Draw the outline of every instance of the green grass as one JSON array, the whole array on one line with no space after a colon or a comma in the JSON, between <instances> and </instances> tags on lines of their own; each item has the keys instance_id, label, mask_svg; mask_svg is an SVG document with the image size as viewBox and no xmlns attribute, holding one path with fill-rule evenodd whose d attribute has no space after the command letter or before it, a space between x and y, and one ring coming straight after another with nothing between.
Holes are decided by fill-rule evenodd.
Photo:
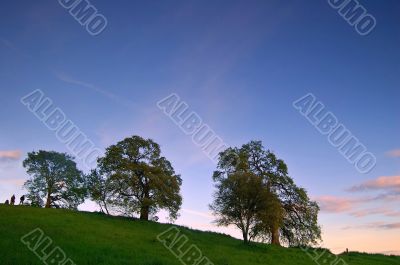
<instances>
[{"instance_id":1,"label":"green grass","mask_svg":"<svg viewBox=\"0 0 400 265\"><path fill-rule=\"evenodd\" d=\"M100 214L53 209L42 209L18 206L8 206L0 205L0 265L33 265L45 264L20 241L21 237L36 228L42 229L44 233L53 240L50 250L57 246L64 250L67 256L73 260L77 265L90 264L97 265L104 264L111 265L115 264L146 265L174 265L182 264L164 245L157 240L157 235L168 229L172 225L147 222L125 218L104 216ZM284 265L318 265L308 255L298 248L283 248L262 244L253 244L247 247L240 241L229 236L215 233L192 230L182 227L178 227L181 232L188 237L189 241L184 248L194 244L216 265L240 265L249 264ZM357 253L351 253L338 256L347 263L340 263L336 265L391 265L400 264L400 257L379 255L372 255ZM319 264L324 265L331 263L322 263L322 257Z\"/></svg>"}]
</instances>

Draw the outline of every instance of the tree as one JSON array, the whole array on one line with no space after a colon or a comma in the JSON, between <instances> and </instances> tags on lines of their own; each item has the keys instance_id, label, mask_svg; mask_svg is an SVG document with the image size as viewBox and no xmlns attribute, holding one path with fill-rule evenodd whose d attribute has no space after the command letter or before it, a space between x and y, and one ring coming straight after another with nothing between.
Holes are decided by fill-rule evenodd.
<instances>
[{"instance_id":1,"label":"tree","mask_svg":"<svg viewBox=\"0 0 400 265\"><path fill-rule=\"evenodd\" d=\"M287 166L284 161L276 158L275 154L268 150L264 149L260 141L252 141L239 148L229 148L220 153L218 167L216 172L214 172L214 179L221 183L221 181L229 178L238 172L242 174L255 175L262 179L262 186L266 193L263 208L260 206L255 218L251 226L251 233L253 238L257 238L268 239L272 244L280 245L281 241L286 244L291 246L313 244L317 243L321 236L321 232L318 222L318 216L319 208L317 204L309 199L306 191L302 188L296 186L293 180L288 174ZM218 190L221 187L217 185ZM233 205L234 208L239 205ZM218 210L216 213L221 214Z\"/></svg>"},{"instance_id":2,"label":"tree","mask_svg":"<svg viewBox=\"0 0 400 265\"><path fill-rule=\"evenodd\" d=\"M44 199L46 208L62 208L77 209L78 205L84 202L85 194L84 179L81 172L77 169L76 164L71 156L64 153L60 153L52 151L41 151L28 153L28 157L23 162L23 166L27 169L27 173L33 177L25 182L24 186L28 191L27 198L31 200L32 204L37 206L41 206Z\"/></svg>"},{"instance_id":3,"label":"tree","mask_svg":"<svg viewBox=\"0 0 400 265\"><path fill-rule=\"evenodd\" d=\"M91 173L86 176L87 191L90 198L92 200L98 204L100 208L101 212L105 213L109 216L109 210L107 205L109 204L112 194L109 185L109 179L105 176L101 174L98 169L93 169Z\"/></svg>"},{"instance_id":4,"label":"tree","mask_svg":"<svg viewBox=\"0 0 400 265\"><path fill-rule=\"evenodd\" d=\"M266 190L263 186L261 178L253 174L245 172L237 172L230 174L225 178L216 172L213 177L214 181L217 182L216 186L217 190L214 195L214 202L210 205L210 209L218 216L216 223L220 226L234 225L241 230L245 244L247 244L253 237L251 232L255 230L257 223L257 218L260 211L265 208L264 204L266 200L265 196L267 196Z\"/></svg>"},{"instance_id":5,"label":"tree","mask_svg":"<svg viewBox=\"0 0 400 265\"><path fill-rule=\"evenodd\" d=\"M170 162L164 157L162 157L159 145L150 139L144 139L139 136L133 136L107 148L105 156L98 160L100 174L106 175L112 192L112 204L123 209L125 213L136 213L140 214L140 219L145 220L149 220L149 216L155 214L158 210L163 209L168 211L172 220L177 218L180 207L182 203L182 198L180 194L180 187L182 183L180 176L176 174Z\"/></svg>"}]
</instances>

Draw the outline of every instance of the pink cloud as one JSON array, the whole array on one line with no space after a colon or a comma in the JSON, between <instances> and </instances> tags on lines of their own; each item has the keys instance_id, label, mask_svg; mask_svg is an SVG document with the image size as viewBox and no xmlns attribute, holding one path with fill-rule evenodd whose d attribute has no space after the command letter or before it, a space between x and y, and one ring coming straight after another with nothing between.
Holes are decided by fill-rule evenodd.
<instances>
[{"instance_id":1,"label":"pink cloud","mask_svg":"<svg viewBox=\"0 0 400 265\"><path fill-rule=\"evenodd\" d=\"M0 160L17 160L21 158L22 154L23 153L19 150L7 150L1 151L0 149Z\"/></svg>"},{"instance_id":2,"label":"pink cloud","mask_svg":"<svg viewBox=\"0 0 400 265\"><path fill-rule=\"evenodd\" d=\"M387 203L397 202L400 201L400 176L383 176L372 180L366 181L358 185L352 187L347 190L351 192L366 191L383 191L383 193L376 195L348 198L349 197L323 196L317 197L316 199L320 206L321 212L330 213L347 213L354 217L360 218L372 215L380 215L388 217L400 217L400 212L396 209L390 209L390 207ZM378 201L384 202L386 203L384 207L361 209L361 206L369 207L367 205ZM390 227L387 229L391 229L391 225Z\"/></svg>"},{"instance_id":3,"label":"pink cloud","mask_svg":"<svg viewBox=\"0 0 400 265\"><path fill-rule=\"evenodd\" d=\"M390 157L400 157L400 149L396 149L394 150L393 150L386 152L386 155Z\"/></svg>"},{"instance_id":4,"label":"pink cloud","mask_svg":"<svg viewBox=\"0 0 400 265\"><path fill-rule=\"evenodd\" d=\"M316 198L320 206L322 212L333 213L342 213L346 212L355 217L363 217L371 215L383 215L389 217L400 217L400 212L396 210L387 208L357 209L361 206L368 206L368 204L379 201L390 203L391 202L396 202L400 201L400 176L383 176L372 180L366 181L358 185L352 187L347 190L351 192L368 191L383 191L381 194L375 195L351 198L346 197L328 196L321 196Z\"/></svg>"},{"instance_id":5,"label":"pink cloud","mask_svg":"<svg viewBox=\"0 0 400 265\"><path fill-rule=\"evenodd\" d=\"M380 177L376 178L378 179L367 181L365 182L360 185L351 187L349 191L355 192L355 191L376 190L389 190L400 191L400 176L384 176Z\"/></svg>"},{"instance_id":6,"label":"pink cloud","mask_svg":"<svg viewBox=\"0 0 400 265\"><path fill-rule=\"evenodd\" d=\"M339 197L331 196L321 196L316 198L317 201L321 209L321 211L331 213L339 213L346 212L351 210L363 200L359 199L355 199Z\"/></svg>"}]
</instances>

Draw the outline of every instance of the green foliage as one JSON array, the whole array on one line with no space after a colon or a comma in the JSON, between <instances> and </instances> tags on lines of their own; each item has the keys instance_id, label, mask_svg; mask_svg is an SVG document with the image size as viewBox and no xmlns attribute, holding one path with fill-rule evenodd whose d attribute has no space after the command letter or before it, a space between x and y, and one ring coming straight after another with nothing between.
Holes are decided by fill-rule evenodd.
<instances>
[{"instance_id":1,"label":"green foliage","mask_svg":"<svg viewBox=\"0 0 400 265\"><path fill-rule=\"evenodd\" d=\"M37 228L42 229L44 233L52 239L53 243L50 249L58 245L75 264L85 265L182 265L182 263L157 240L157 235L167 230L170 225L118 217L114 217L93 213L80 212L57 209L42 209L20 206L15 207L0 205L0 265L18 265L22 264L37 265L45 264L19 240L22 236ZM216 265L318 265L308 255L299 248L283 248L270 245L254 243L245 246L241 241L225 235L214 233L192 230L182 227L178 227L181 232L188 237L188 244L194 244L201 250L202 254L211 260ZM358 265L400 265L400 257L379 255L371 255L351 252L338 256L346 262L337 264ZM323 254L325 250L319 249L315 255L319 253ZM317 261L322 265L324 255Z\"/></svg>"},{"instance_id":2,"label":"green foliage","mask_svg":"<svg viewBox=\"0 0 400 265\"><path fill-rule=\"evenodd\" d=\"M90 174L86 175L86 185L89 198L98 204L102 213L110 214L109 209L110 200L112 195L112 191L111 191L109 183L109 179L104 175L100 173L98 169L93 169Z\"/></svg>"},{"instance_id":3,"label":"green foliage","mask_svg":"<svg viewBox=\"0 0 400 265\"><path fill-rule=\"evenodd\" d=\"M99 168L97 174L107 181L107 192L110 191L111 195L108 200L113 206L122 210L125 215L140 214L141 219L147 220L159 210L164 209L168 211L172 220L176 219L182 202L182 198L180 194L180 187L182 183L180 176L176 174L170 162L164 157L160 155L161 151L159 145L150 139L144 139L138 136L133 136L107 148L105 157L98 159Z\"/></svg>"},{"instance_id":4,"label":"green foliage","mask_svg":"<svg viewBox=\"0 0 400 265\"><path fill-rule=\"evenodd\" d=\"M267 194L266 199L264 202L264 208L257 212L256 223L252 231L253 236L263 242L273 242L272 234L278 231L284 225L285 212L279 199L275 194L271 192L267 189L264 189Z\"/></svg>"},{"instance_id":5,"label":"green foliage","mask_svg":"<svg viewBox=\"0 0 400 265\"><path fill-rule=\"evenodd\" d=\"M234 224L241 229L246 241L246 233L250 233L250 237L268 241L278 245L282 242L290 246L317 244L321 237L321 232L318 222L319 207L316 203L310 200L305 189L296 186L293 180L288 174L287 166L283 160L276 158L275 154L263 147L260 141L252 141L239 148L229 148L220 154L217 171L214 172L213 179L216 183L217 191L211 208L218 217L217 222L222 225ZM238 192L238 196L247 196L247 201L255 196L250 193L244 194L245 186L258 190L265 189L263 206L259 206L256 214L252 204L239 204L229 200L232 196L222 201L219 195L227 192L222 190L224 183L238 173L253 178L257 175L262 181L256 188L255 183L249 184L250 182L245 183L241 189L231 190L232 193ZM250 214L252 218L242 215L230 215L230 212L222 211L225 207ZM250 227L250 232L242 228ZM236 223L245 224L240 227ZM250 225L246 224L247 219Z\"/></svg>"},{"instance_id":6,"label":"green foliage","mask_svg":"<svg viewBox=\"0 0 400 265\"><path fill-rule=\"evenodd\" d=\"M217 218L216 223L221 226L227 226L233 224L242 231L243 237L245 243L252 239L252 235L248 235L254 230L257 223L257 217L260 211L264 209L267 194L265 189L262 184L262 178L253 174L239 171L228 175L226 178L220 178L216 185L217 190L214 195L214 201L210 206L211 210L216 214Z\"/></svg>"},{"instance_id":7,"label":"green foliage","mask_svg":"<svg viewBox=\"0 0 400 265\"><path fill-rule=\"evenodd\" d=\"M77 169L76 164L71 156L64 153L60 153L52 151L41 151L28 153L28 157L23 161L23 165L27 170L27 172L32 178L25 182L24 186L28 191L27 198L31 201L32 205L42 207L44 204L46 208L54 207L60 208L76 209L84 201L85 195L84 179L81 172Z\"/></svg>"}]
</instances>

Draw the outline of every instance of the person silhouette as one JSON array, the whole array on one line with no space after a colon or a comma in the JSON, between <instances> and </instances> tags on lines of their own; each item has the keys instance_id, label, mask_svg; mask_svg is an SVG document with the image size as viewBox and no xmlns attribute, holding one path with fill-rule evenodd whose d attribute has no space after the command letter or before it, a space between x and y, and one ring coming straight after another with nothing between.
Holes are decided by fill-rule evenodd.
<instances>
[{"instance_id":1,"label":"person silhouette","mask_svg":"<svg viewBox=\"0 0 400 265\"><path fill-rule=\"evenodd\" d=\"M13 205L15 204L15 196L14 194L11 198L10 204Z\"/></svg>"},{"instance_id":2,"label":"person silhouette","mask_svg":"<svg viewBox=\"0 0 400 265\"><path fill-rule=\"evenodd\" d=\"M5 203L5 205L9 205L9 200L6 200Z\"/></svg>"},{"instance_id":3,"label":"person silhouette","mask_svg":"<svg viewBox=\"0 0 400 265\"><path fill-rule=\"evenodd\" d=\"M23 196L20 197L20 205L23 205L25 198L24 194Z\"/></svg>"}]
</instances>

